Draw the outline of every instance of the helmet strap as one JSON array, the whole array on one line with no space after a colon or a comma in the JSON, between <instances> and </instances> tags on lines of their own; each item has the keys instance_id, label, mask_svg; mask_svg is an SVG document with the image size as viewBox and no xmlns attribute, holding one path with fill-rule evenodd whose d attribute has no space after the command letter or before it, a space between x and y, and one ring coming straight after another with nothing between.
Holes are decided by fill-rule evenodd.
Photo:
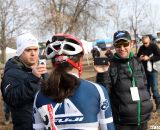
<instances>
[{"instance_id":1,"label":"helmet strap","mask_svg":"<svg viewBox=\"0 0 160 130\"><path fill-rule=\"evenodd\" d=\"M60 56L55 57L58 58L56 59L62 62L63 61L65 61L69 63L75 68L79 71L79 78L81 76L82 72L82 58L79 59L81 60L77 63L76 63L67 56L63 56L65 55L62 56L58 57ZM59 63L60 62L54 62L54 64L56 67Z\"/></svg>"},{"instance_id":2,"label":"helmet strap","mask_svg":"<svg viewBox=\"0 0 160 130\"><path fill-rule=\"evenodd\" d=\"M77 63L76 63L69 58L67 60L68 64L69 63L75 68L79 71L79 78L81 76L82 72L82 59L80 57L80 61Z\"/></svg>"}]
</instances>

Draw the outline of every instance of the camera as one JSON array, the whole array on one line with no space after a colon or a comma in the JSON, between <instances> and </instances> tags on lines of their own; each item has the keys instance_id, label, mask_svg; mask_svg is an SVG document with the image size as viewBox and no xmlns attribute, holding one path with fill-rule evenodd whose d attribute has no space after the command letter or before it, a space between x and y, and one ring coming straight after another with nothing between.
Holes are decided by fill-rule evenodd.
<instances>
[{"instance_id":1,"label":"camera","mask_svg":"<svg viewBox=\"0 0 160 130\"><path fill-rule=\"evenodd\" d=\"M39 64L43 64L46 65L46 59L40 59L39 62Z\"/></svg>"},{"instance_id":2,"label":"camera","mask_svg":"<svg viewBox=\"0 0 160 130\"><path fill-rule=\"evenodd\" d=\"M107 57L100 57L100 52L98 48L93 48L93 50L91 51L93 59L94 59L94 65L107 65L110 60L112 57L112 56L109 57L107 53L106 56Z\"/></svg>"},{"instance_id":3,"label":"camera","mask_svg":"<svg viewBox=\"0 0 160 130\"><path fill-rule=\"evenodd\" d=\"M109 61L110 60L106 57L97 57L95 58L94 59L94 65L107 65Z\"/></svg>"}]
</instances>

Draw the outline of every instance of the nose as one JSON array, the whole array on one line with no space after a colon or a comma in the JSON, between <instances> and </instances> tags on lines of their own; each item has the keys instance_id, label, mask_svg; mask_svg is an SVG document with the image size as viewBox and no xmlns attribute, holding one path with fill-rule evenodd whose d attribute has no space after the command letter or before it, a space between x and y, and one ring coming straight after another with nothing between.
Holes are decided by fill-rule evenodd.
<instances>
[{"instance_id":1,"label":"nose","mask_svg":"<svg viewBox=\"0 0 160 130\"><path fill-rule=\"evenodd\" d=\"M122 50L125 48L122 44L120 47L121 51Z\"/></svg>"},{"instance_id":2,"label":"nose","mask_svg":"<svg viewBox=\"0 0 160 130\"><path fill-rule=\"evenodd\" d=\"M38 52L36 50L31 50L31 55L34 55Z\"/></svg>"}]
</instances>

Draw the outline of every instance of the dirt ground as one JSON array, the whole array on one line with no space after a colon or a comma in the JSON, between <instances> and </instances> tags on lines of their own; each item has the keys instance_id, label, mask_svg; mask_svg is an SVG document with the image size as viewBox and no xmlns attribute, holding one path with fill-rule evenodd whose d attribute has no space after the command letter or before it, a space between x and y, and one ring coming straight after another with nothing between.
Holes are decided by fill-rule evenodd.
<instances>
[{"instance_id":1,"label":"dirt ground","mask_svg":"<svg viewBox=\"0 0 160 130\"><path fill-rule=\"evenodd\" d=\"M96 74L93 69L92 64L93 63L89 62L85 61L87 62L84 64L84 68L82 78L87 79L91 81L95 81L95 76ZM148 130L160 130L160 113L154 112L153 110L152 114L151 119L148 124ZM11 123L8 125L4 125L4 121L3 106L3 102L4 101L0 100L0 130L12 130L12 123ZM160 81L160 75L159 77L159 81ZM159 82L159 87L160 87L160 83Z\"/></svg>"}]
</instances>

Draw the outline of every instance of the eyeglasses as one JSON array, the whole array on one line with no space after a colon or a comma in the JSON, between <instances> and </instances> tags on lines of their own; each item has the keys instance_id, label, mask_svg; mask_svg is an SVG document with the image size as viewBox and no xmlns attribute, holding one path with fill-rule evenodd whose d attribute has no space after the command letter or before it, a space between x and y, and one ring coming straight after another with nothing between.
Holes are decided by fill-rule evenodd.
<instances>
[{"instance_id":1,"label":"eyeglasses","mask_svg":"<svg viewBox=\"0 0 160 130\"><path fill-rule=\"evenodd\" d=\"M146 42L142 43L145 44L149 44Z\"/></svg>"},{"instance_id":2,"label":"eyeglasses","mask_svg":"<svg viewBox=\"0 0 160 130\"><path fill-rule=\"evenodd\" d=\"M115 43L114 47L115 45L115 48L121 48L121 46L126 47L130 46L129 45L129 42L124 42L120 43Z\"/></svg>"}]
</instances>

